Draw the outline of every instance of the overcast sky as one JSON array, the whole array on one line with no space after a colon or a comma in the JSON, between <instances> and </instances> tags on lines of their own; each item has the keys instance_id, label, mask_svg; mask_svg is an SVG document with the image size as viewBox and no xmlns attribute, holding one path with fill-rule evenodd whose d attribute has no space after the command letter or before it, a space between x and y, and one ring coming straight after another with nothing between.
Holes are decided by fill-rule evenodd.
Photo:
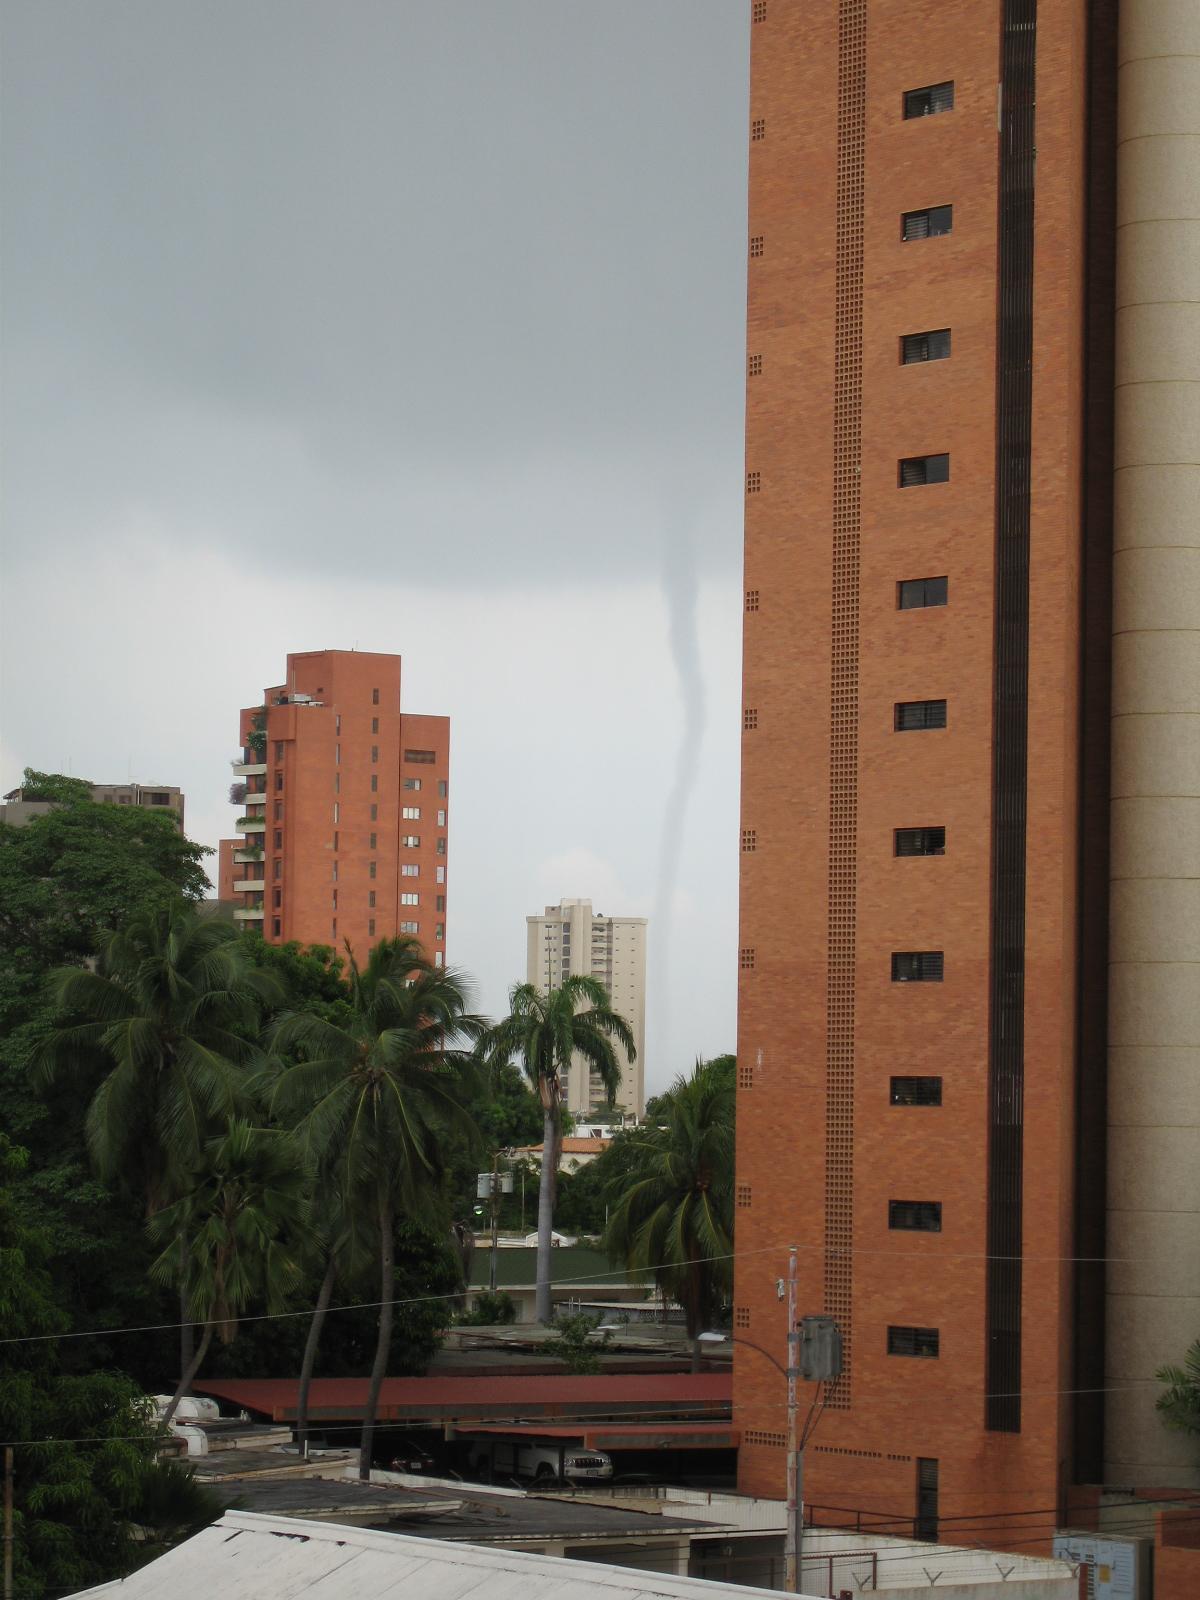
<instances>
[{"instance_id":1,"label":"overcast sky","mask_svg":"<svg viewBox=\"0 0 1200 1600\"><path fill-rule=\"evenodd\" d=\"M525 916L561 896L588 895L603 913L651 914L647 1070L653 1088L703 1054L734 1048L747 50L747 6L726 0L6 0L3 47L3 663L0 783L12 788L25 764L93 778L180 784L192 836L210 845L233 828L226 796L239 708L282 677L286 652L336 646L402 653L406 708L452 717L451 959L477 974L482 1006L498 1012L510 981L524 978Z\"/></svg>"}]
</instances>

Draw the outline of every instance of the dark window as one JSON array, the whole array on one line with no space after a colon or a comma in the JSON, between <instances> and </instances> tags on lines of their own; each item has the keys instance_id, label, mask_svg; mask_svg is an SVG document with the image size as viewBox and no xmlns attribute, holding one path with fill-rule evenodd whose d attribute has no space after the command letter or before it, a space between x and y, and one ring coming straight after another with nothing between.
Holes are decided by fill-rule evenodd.
<instances>
[{"instance_id":1,"label":"dark window","mask_svg":"<svg viewBox=\"0 0 1200 1600\"><path fill-rule=\"evenodd\" d=\"M925 1201L893 1200L889 1202L888 1223L890 1229L909 1231L941 1232L941 1202Z\"/></svg>"},{"instance_id":2,"label":"dark window","mask_svg":"<svg viewBox=\"0 0 1200 1600\"><path fill-rule=\"evenodd\" d=\"M913 1535L918 1539L936 1543L939 1536L938 1522L939 1514L939 1461L932 1458L917 1458L917 1514Z\"/></svg>"},{"instance_id":3,"label":"dark window","mask_svg":"<svg viewBox=\"0 0 1200 1600\"><path fill-rule=\"evenodd\" d=\"M947 703L944 699L896 703L894 709L894 727L896 731L908 731L934 729L944 729L947 725Z\"/></svg>"},{"instance_id":4,"label":"dark window","mask_svg":"<svg viewBox=\"0 0 1200 1600\"><path fill-rule=\"evenodd\" d=\"M408 777L403 780L403 789L413 791L419 791L422 786L422 781L420 778Z\"/></svg>"},{"instance_id":5,"label":"dark window","mask_svg":"<svg viewBox=\"0 0 1200 1600\"><path fill-rule=\"evenodd\" d=\"M275 741L275 757L276 763L284 759L284 741Z\"/></svg>"},{"instance_id":6,"label":"dark window","mask_svg":"<svg viewBox=\"0 0 1200 1600\"><path fill-rule=\"evenodd\" d=\"M371 723L371 734L378 734L379 728L379 721L378 717L373 717Z\"/></svg>"},{"instance_id":7,"label":"dark window","mask_svg":"<svg viewBox=\"0 0 1200 1600\"><path fill-rule=\"evenodd\" d=\"M274 847L277 851L282 848L283 840L283 835L282 830L274 830Z\"/></svg>"},{"instance_id":8,"label":"dark window","mask_svg":"<svg viewBox=\"0 0 1200 1600\"><path fill-rule=\"evenodd\" d=\"M370 791L374 793L378 792L378 776L372 773L370 781Z\"/></svg>"},{"instance_id":9,"label":"dark window","mask_svg":"<svg viewBox=\"0 0 1200 1600\"><path fill-rule=\"evenodd\" d=\"M906 241L917 240L949 234L952 230L952 206L944 205L902 214L902 239Z\"/></svg>"},{"instance_id":10,"label":"dark window","mask_svg":"<svg viewBox=\"0 0 1200 1600\"><path fill-rule=\"evenodd\" d=\"M904 335L901 340L901 360L903 364L913 364L948 359L951 353L951 333L948 328Z\"/></svg>"},{"instance_id":11,"label":"dark window","mask_svg":"<svg viewBox=\"0 0 1200 1600\"><path fill-rule=\"evenodd\" d=\"M898 1106L940 1106L942 1102L942 1078L938 1076L897 1076L890 1079L890 1104Z\"/></svg>"},{"instance_id":12,"label":"dark window","mask_svg":"<svg viewBox=\"0 0 1200 1600\"><path fill-rule=\"evenodd\" d=\"M283 820L283 801L275 800L273 809L275 822Z\"/></svg>"},{"instance_id":13,"label":"dark window","mask_svg":"<svg viewBox=\"0 0 1200 1600\"><path fill-rule=\"evenodd\" d=\"M404 762L415 764L434 764L437 754L431 750L404 749Z\"/></svg>"},{"instance_id":14,"label":"dark window","mask_svg":"<svg viewBox=\"0 0 1200 1600\"><path fill-rule=\"evenodd\" d=\"M905 1356L932 1359L939 1356L939 1330L935 1328L889 1325L887 1331L887 1351L889 1355Z\"/></svg>"},{"instance_id":15,"label":"dark window","mask_svg":"<svg viewBox=\"0 0 1200 1600\"><path fill-rule=\"evenodd\" d=\"M446 856L446 838L438 837L436 847L436 853L442 856Z\"/></svg>"},{"instance_id":16,"label":"dark window","mask_svg":"<svg viewBox=\"0 0 1200 1600\"><path fill-rule=\"evenodd\" d=\"M379 753L378 746L371 746L371 762L374 764L378 762Z\"/></svg>"},{"instance_id":17,"label":"dark window","mask_svg":"<svg viewBox=\"0 0 1200 1600\"><path fill-rule=\"evenodd\" d=\"M281 889L277 888L273 890L273 907L277 909L281 907L282 895Z\"/></svg>"},{"instance_id":18,"label":"dark window","mask_svg":"<svg viewBox=\"0 0 1200 1600\"><path fill-rule=\"evenodd\" d=\"M893 952L891 959L892 982L942 982L944 972L944 951L910 951L906 952Z\"/></svg>"},{"instance_id":19,"label":"dark window","mask_svg":"<svg viewBox=\"0 0 1200 1600\"><path fill-rule=\"evenodd\" d=\"M444 940L445 934L444 923L437 923L435 926L435 939L439 941Z\"/></svg>"},{"instance_id":20,"label":"dark window","mask_svg":"<svg viewBox=\"0 0 1200 1600\"><path fill-rule=\"evenodd\" d=\"M368 896L368 904L369 908L374 908L376 904L376 891L370 890Z\"/></svg>"},{"instance_id":21,"label":"dark window","mask_svg":"<svg viewBox=\"0 0 1200 1600\"><path fill-rule=\"evenodd\" d=\"M448 795L448 780L438 780L438 796L445 799Z\"/></svg>"},{"instance_id":22,"label":"dark window","mask_svg":"<svg viewBox=\"0 0 1200 1600\"><path fill-rule=\"evenodd\" d=\"M898 857L945 855L945 826L928 826L919 828L896 829L894 833L894 854Z\"/></svg>"},{"instance_id":23,"label":"dark window","mask_svg":"<svg viewBox=\"0 0 1200 1600\"><path fill-rule=\"evenodd\" d=\"M948 81L919 88L905 92L903 109L904 119L911 119L949 111L954 108L954 81Z\"/></svg>"},{"instance_id":24,"label":"dark window","mask_svg":"<svg viewBox=\"0 0 1200 1600\"><path fill-rule=\"evenodd\" d=\"M372 691L372 704L378 705L380 702L380 692L378 688L374 688Z\"/></svg>"},{"instance_id":25,"label":"dark window","mask_svg":"<svg viewBox=\"0 0 1200 1600\"><path fill-rule=\"evenodd\" d=\"M375 922L375 918L368 919L368 932L370 936L374 936L376 931Z\"/></svg>"},{"instance_id":26,"label":"dark window","mask_svg":"<svg viewBox=\"0 0 1200 1600\"><path fill-rule=\"evenodd\" d=\"M279 880L282 875L282 862L280 857L275 857L273 861L273 878Z\"/></svg>"},{"instance_id":27,"label":"dark window","mask_svg":"<svg viewBox=\"0 0 1200 1600\"><path fill-rule=\"evenodd\" d=\"M373 803L370 807L370 821L377 821L378 809L378 805Z\"/></svg>"},{"instance_id":28,"label":"dark window","mask_svg":"<svg viewBox=\"0 0 1200 1600\"><path fill-rule=\"evenodd\" d=\"M899 581L897 598L899 609L914 609L946 605L948 601L948 578L944 576Z\"/></svg>"},{"instance_id":29,"label":"dark window","mask_svg":"<svg viewBox=\"0 0 1200 1600\"><path fill-rule=\"evenodd\" d=\"M375 880L377 868L377 863L373 860L368 863L369 877Z\"/></svg>"},{"instance_id":30,"label":"dark window","mask_svg":"<svg viewBox=\"0 0 1200 1600\"><path fill-rule=\"evenodd\" d=\"M371 832L369 839L369 848L373 850L377 848L377 833Z\"/></svg>"},{"instance_id":31,"label":"dark window","mask_svg":"<svg viewBox=\"0 0 1200 1600\"><path fill-rule=\"evenodd\" d=\"M280 771L276 771L274 775L274 787L277 792L282 791L284 786L284 774Z\"/></svg>"},{"instance_id":32,"label":"dark window","mask_svg":"<svg viewBox=\"0 0 1200 1600\"><path fill-rule=\"evenodd\" d=\"M950 477L950 458L948 452L932 455L901 459L899 463L898 481L900 488L947 482Z\"/></svg>"},{"instance_id":33,"label":"dark window","mask_svg":"<svg viewBox=\"0 0 1200 1600\"><path fill-rule=\"evenodd\" d=\"M169 794L164 792L154 792L149 795L149 802L151 805L164 806L170 804L171 798Z\"/></svg>"},{"instance_id":34,"label":"dark window","mask_svg":"<svg viewBox=\"0 0 1200 1600\"><path fill-rule=\"evenodd\" d=\"M277 937L281 935L281 919L276 917L277 918L273 918L273 935Z\"/></svg>"},{"instance_id":35,"label":"dark window","mask_svg":"<svg viewBox=\"0 0 1200 1600\"><path fill-rule=\"evenodd\" d=\"M443 895L437 895L436 898L435 909L439 912L444 912L445 910L446 897Z\"/></svg>"}]
</instances>

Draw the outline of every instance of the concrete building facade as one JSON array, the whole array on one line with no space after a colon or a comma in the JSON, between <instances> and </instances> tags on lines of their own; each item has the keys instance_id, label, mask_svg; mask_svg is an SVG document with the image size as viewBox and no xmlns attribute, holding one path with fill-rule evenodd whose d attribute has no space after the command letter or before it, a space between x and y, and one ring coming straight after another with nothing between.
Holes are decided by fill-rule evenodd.
<instances>
[{"instance_id":1,"label":"concrete building facade","mask_svg":"<svg viewBox=\"0 0 1200 1600\"><path fill-rule=\"evenodd\" d=\"M128 782L124 784L93 784L91 798L94 803L137 807L162 815L169 815L183 832L185 797L177 786ZM22 826L33 818L54 810L57 802L26 798L26 791L19 787L4 795L4 804L0 806L0 821L10 826Z\"/></svg>"},{"instance_id":2,"label":"concrete building facade","mask_svg":"<svg viewBox=\"0 0 1200 1600\"><path fill-rule=\"evenodd\" d=\"M791 1244L799 1248L800 1310L836 1316L848 1358L807 1452L805 1499L818 1506L918 1518L918 1533L952 1518L1053 1515L1072 1479L1189 1482L1184 1451L1154 1416L1153 1366L1181 1358L1198 1324L1200 1158L1198 816L1200 738L1197 240L1197 9L1185 0L1130 0L1121 11L1105 0L952 0L916 11L899 0L758 0L751 4L746 502L735 1391L743 1490L779 1494L785 1469L781 1377L786 1328L777 1289Z\"/></svg>"},{"instance_id":3,"label":"concrete building facade","mask_svg":"<svg viewBox=\"0 0 1200 1600\"><path fill-rule=\"evenodd\" d=\"M636 1045L636 1060L630 1063L621 1045L615 1045L621 1072L621 1086L614 1100L617 1108L641 1116L645 1103L645 986L647 918L613 917L594 912L589 899L563 899L558 905L546 907L544 914L527 917L527 980L545 994L572 974L594 976L606 986L614 1009L629 1022ZM607 1107L607 1096L600 1081L581 1058L574 1059L568 1076L566 1105L573 1116L587 1118Z\"/></svg>"},{"instance_id":4,"label":"concrete building facade","mask_svg":"<svg viewBox=\"0 0 1200 1600\"><path fill-rule=\"evenodd\" d=\"M401 658L395 655L327 650L288 655L285 683L265 690L262 702L240 711L241 755L233 761L232 801L244 807L237 838L220 842L219 899L232 904L235 920L259 928L267 942L350 946L361 963L378 940L406 933L419 938L436 964L445 964L448 884L449 718L413 714L401 709Z\"/></svg>"}]
</instances>

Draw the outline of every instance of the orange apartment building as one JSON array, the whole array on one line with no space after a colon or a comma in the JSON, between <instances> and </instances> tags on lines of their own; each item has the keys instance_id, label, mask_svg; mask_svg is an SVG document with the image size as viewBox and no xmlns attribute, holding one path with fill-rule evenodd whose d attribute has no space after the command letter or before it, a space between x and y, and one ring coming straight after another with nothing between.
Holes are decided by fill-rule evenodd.
<instances>
[{"instance_id":1,"label":"orange apartment building","mask_svg":"<svg viewBox=\"0 0 1200 1600\"><path fill-rule=\"evenodd\" d=\"M240 711L241 754L233 762L235 781L230 798L246 809L237 822L238 838L220 842L219 899L233 904L235 920L260 928L267 942L350 946L361 963L377 940L403 933L418 936L439 966L445 962L448 884L449 718L412 714L401 709L401 658L396 655L329 650L288 655L285 683L265 690L261 704Z\"/></svg>"},{"instance_id":2,"label":"orange apartment building","mask_svg":"<svg viewBox=\"0 0 1200 1600\"><path fill-rule=\"evenodd\" d=\"M743 1492L783 1494L785 1315L778 1288L792 1243L799 1251L799 1311L836 1317L847 1356L805 1453L804 1498L817 1522L874 1513L879 1531L1034 1541L1048 1536L1072 1482L1195 1483L1187 1446L1154 1416L1154 1365L1179 1359L1200 1328L1200 1010L1200 790L1199 389L1185 353L1200 348L1200 44L1194 4L1147 0L1108 0L755 0L750 9L747 431L734 1393Z\"/></svg>"}]
</instances>

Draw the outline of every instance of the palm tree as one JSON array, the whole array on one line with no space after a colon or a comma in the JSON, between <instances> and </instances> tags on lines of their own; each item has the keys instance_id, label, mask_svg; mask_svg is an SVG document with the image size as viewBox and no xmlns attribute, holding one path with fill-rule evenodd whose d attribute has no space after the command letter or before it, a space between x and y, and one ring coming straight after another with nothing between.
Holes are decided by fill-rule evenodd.
<instances>
[{"instance_id":1,"label":"palm tree","mask_svg":"<svg viewBox=\"0 0 1200 1600\"><path fill-rule=\"evenodd\" d=\"M151 1219L151 1235L168 1243L150 1269L156 1280L179 1284L186 1296L189 1313L203 1328L201 1341L168 1406L162 1422L169 1423L205 1358L215 1335L226 1345L236 1336L239 1317L251 1305L261 1305L269 1315L280 1311L301 1279L300 1248L306 1237L312 1194L311 1174L288 1133L259 1129L238 1118L205 1146L203 1166L186 1192Z\"/></svg>"},{"instance_id":2,"label":"palm tree","mask_svg":"<svg viewBox=\"0 0 1200 1600\"><path fill-rule=\"evenodd\" d=\"M374 1427L391 1338L394 1292L394 1232L400 1207L427 1207L441 1177L451 1130L469 1135L472 1125L460 1098L460 1076L471 1058L454 1044L456 1040L476 1041L484 1025L467 1011L466 981L459 972L431 967L415 940L397 939L378 943L362 970L351 955L348 962L349 1016L342 1024L298 1012L281 1017L273 1033L273 1047L281 1062L272 1098L272 1109L292 1125L310 1163L336 1183L345 1211L368 1214L379 1255L380 1301L378 1336L360 1447L359 1475L369 1479ZM328 1294L310 1330L314 1360ZM325 1283L331 1292L338 1270L326 1261Z\"/></svg>"},{"instance_id":3,"label":"palm tree","mask_svg":"<svg viewBox=\"0 0 1200 1600\"><path fill-rule=\"evenodd\" d=\"M602 1080L611 1105L621 1076L613 1041L622 1045L631 1064L636 1058L634 1038L627 1021L612 1009L604 984L589 976L571 975L557 988L543 994L530 982L514 986L510 993L509 1015L492 1029L484 1043L485 1056L495 1068L517 1056L543 1108L543 1142L538 1209L538 1236L535 1315L545 1325L551 1321L551 1247L561 1131L563 1085L573 1057L577 1053Z\"/></svg>"},{"instance_id":4,"label":"palm tree","mask_svg":"<svg viewBox=\"0 0 1200 1600\"><path fill-rule=\"evenodd\" d=\"M694 1371L700 1364L699 1335L723 1303L732 1284L734 1095L732 1075L720 1059L709 1064L698 1060L691 1077L677 1079L666 1096L668 1121L664 1127L646 1127L627 1137L634 1152L633 1172L614 1181L613 1208L603 1241L611 1257L637 1272L652 1276L661 1293L683 1306Z\"/></svg>"},{"instance_id":5,"label":"palm tree","mask_svg":"<svg viewBox=\"0 0 1200 1600\"><path fill-rule=\"evenodd\" d=\"M1196 1339L1185 1353L1183 1366L1165 1365L1156 1371L1155 1378L1167 1387L1156 1399L1156 1407L1162 1415L1165 1426L1176 1431L1200 1435L1200 1339Z\"/></svg>"},{"instance_id":6,"label":"palm tree","mask_svg":"<svg viewBox=\"0 0 1200 1600\"><path fill-rule=\"evenodd\" d=\"M256 1058L260 1005L272 996L271 980L247 966L239 934L227 924L200 919L192 908L178 904L145 911L102 939L94 970L68 966L50 975L59 1023L34 1054L34 1070L45 1080L68 1078L91 1080L97 1068L103 1073L86 1113L86 1138L100 1176L141 1193L148 1221L180 1194L199 1167L206 1142L215 1129L245 1104L246 1067ZM191 1361L191 1327L184 1308L181 1317L181 1373Z\"/></svg>"}]
</instances>

